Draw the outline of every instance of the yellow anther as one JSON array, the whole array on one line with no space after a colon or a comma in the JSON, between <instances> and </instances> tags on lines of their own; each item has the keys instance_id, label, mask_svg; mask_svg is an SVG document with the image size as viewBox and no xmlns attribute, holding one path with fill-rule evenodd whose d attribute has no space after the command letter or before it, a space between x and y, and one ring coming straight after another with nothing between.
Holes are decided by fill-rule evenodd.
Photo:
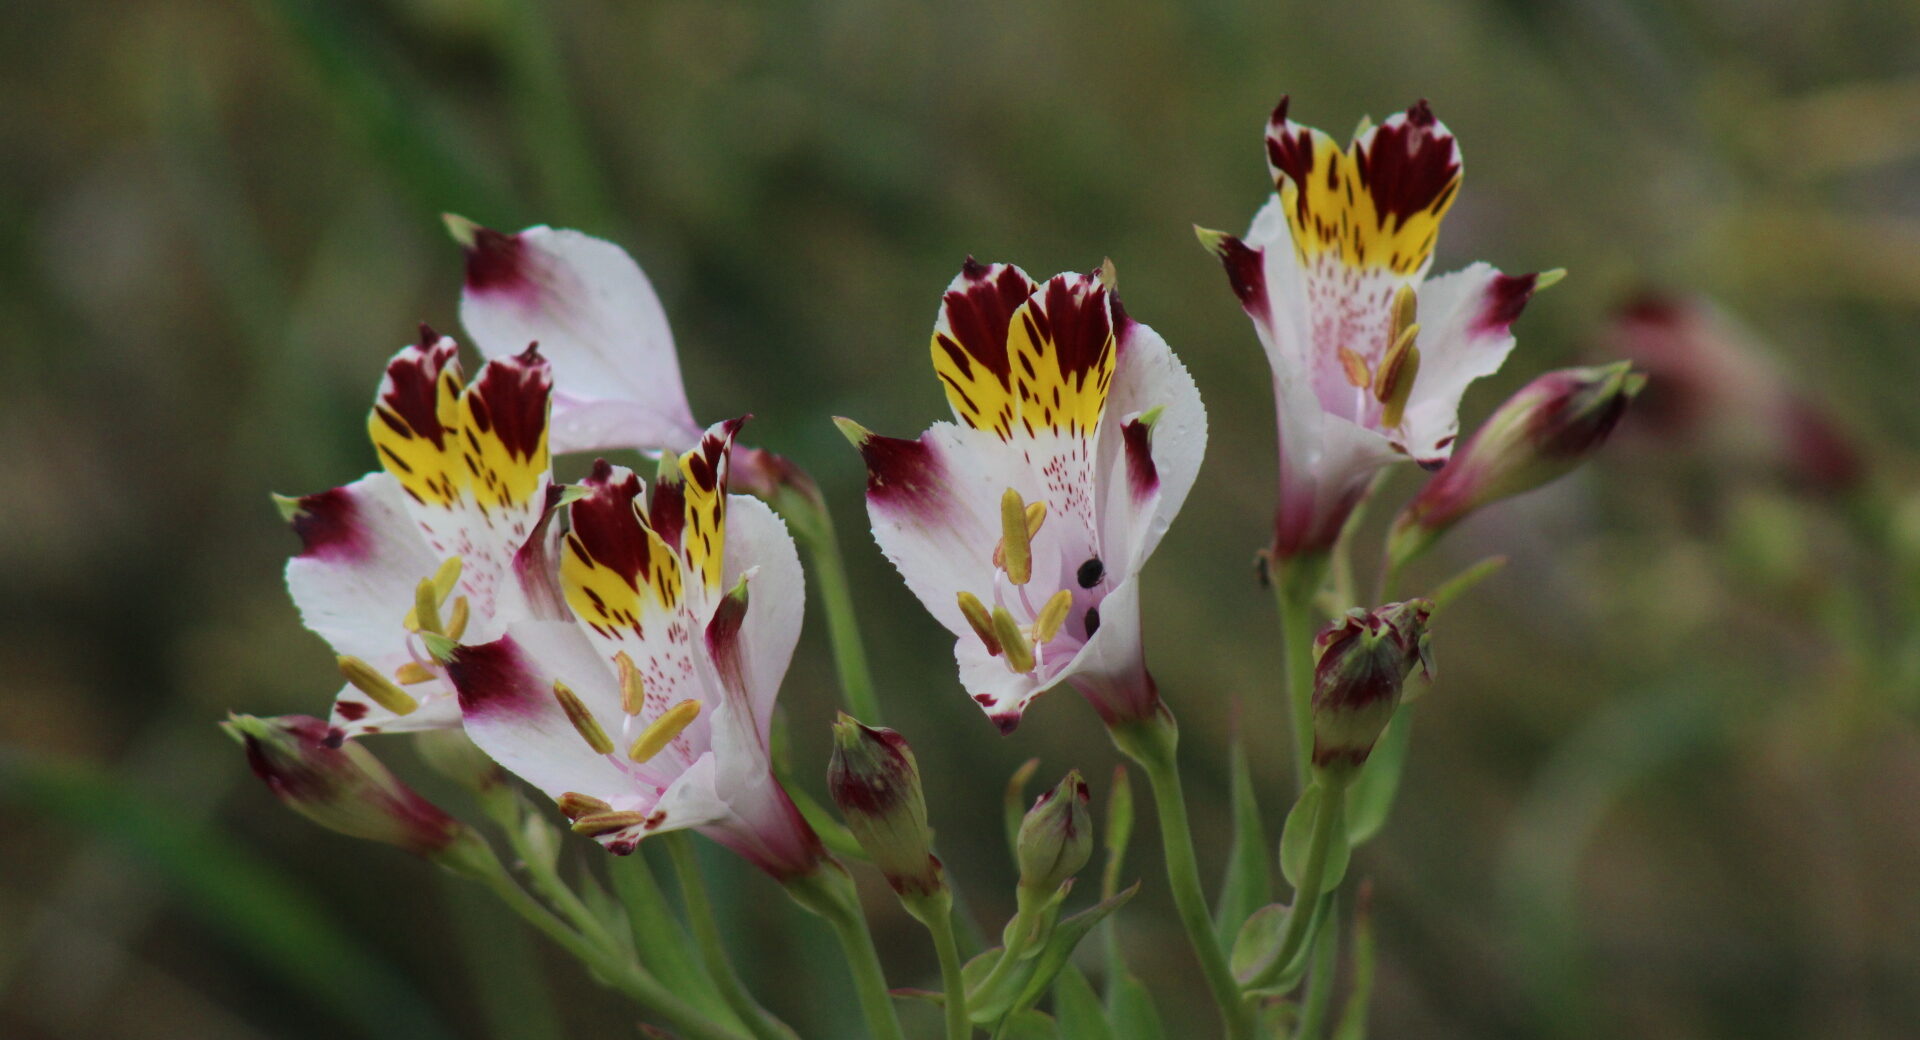
<instances>
[{"instance_id":1,"label":"yellow anther","mask_svg":"<svg viewBox=\"0 0 1920 1040\"><path fill-rule=\"evenodd\" d=\"M589 795L570 791L564 793L556 800L559 809L570 821L596 814L610 812L612 807L605 801Z\"/></svg>"},{"instance_id":2,"label":"yellow anther","mask_svg":"<svg viewBox=\"0 0 1920 1040\"><path fill-rule=\"evenodd\" d=\"M1057 636L1067 617L1072 605L1072 593L1066 589L1061 589L1048 599L1040 611L1034 625L1035 641L1042 644L1049 642Z\"/></svg>"},{"instance_id":3,"label":"yellow anther","mask_svg":"<svg viewBox=\"0 0 1920 1040\"><path fill-rule=\"evenodd\" d=\"M1370 384L1371 376L1366 362L1359 354L1344 346L1338 348L1337 355L1347 380L1352 386L1364 388Z\"/></svg>"},{"instance_id":4,"label":"yellow anther","mask_svg":"<svg viewBox=\"0 0 1920 1040\"><path fill-rule=\"evenodd\" d=\"M555 680L552 689L553 695L564 711L569 721L589 747L597 754L611 754L614 750L614 745L603 728L587 707L572 690L561 681Z\"/></svg>"},{"instance_id":5,"label":"yellow anther","mask_svg":"<svg viewBox=\"0 0 1920 1040\"><path fill-rule=\"evenodd\" d=\"M439 614L434 582L432 578L423 578L416 589L415 605L406 618L405 627L410 631L421 631L444 634Z\"/></svg>"},{"instance_id":6,"label":"yellow anther","mask_svg":"<svg viewBox=\"0 0 1920 1040\"><path fill-rule=\"evenodd\" d=\"M453 556L442 562L432 577L438 602L444 603L455 589L463 571L463 562L461 557Z\"/></svg>"},{"instance_id":7,"label":"yellow anther","mask_svg":"<svg viewBox=\"0 0 1920 1040\"><path fill-rule=\"evenodd\" d=\"M1028 528L1026 504L1016 489L1008 488L1002 496L1001 511L1003 532L1002 539L1004 567L1010 581L1016 585L1025 585L1031 578L1031 542Z\"/></svg>"},{"instance_id":8,"label":"yellow anther","mask_svg":"<svg viewBox=\"0 0 1920 1040\"><path fill-rule=\"evenodd\" d=\"M1003 607L995 607L992 612L993 632L1000 645L1006 662L1010 669L1017 673L1031 672L1035 664L1032 647L1025 632L1018 626L1009 612Z\"/></svg>"},{"instance_id":9,"label":"yellow anther","mask_svg":"<svg viewBox=\"0 0 1920 1040\"><path fill-rule=\"evenodd\" d=\"M458 641L464 633L470 618L470 606L468 597L460 596L455 599L447 624L445 635L451 639Z\"/></svg>"},{"instance_id":10,"label":"yellow anther","mask_svg":"<svg viewBox=\"0 0 1920 1040\"><path fill-rule=\"evenodd\" d=\"M1417 320L1418 308L1416 291L1410 286L1402 284L1396 292L1392 306L1392 323L1390 327L1388 339L1389 345L1397 341L1407 328Z\"/></svg>"},{"instance_id":11,"label":"yellow anther","mask_svg":"<svg viewBox=\"0 0 1920 1040\"><path fill-rule=\"evenodd\" d=\"M957 594L958 604L970 626L986 647L991 657L1001 654L1001 646L995 634L993 620L987 609L979 598L970 592L962 591Z\"/></svg>"},{"instance_id":12,"label":"yellow anther","mask_svg":"<svg viewBox=\"0 0 1920 1040\"><path fill-rule=\"evenodd\" d=\"M1421 356L1415 342L1420 326L1416 323L1407 326L1383 359L1374 389L1375 397L1383 403L1381 422L1386 429L1400 426L1420 366Z\"/></svg>"},{"instance_id":13,"label":"yellow anther","mask_svg":"<svg viewBox=\"0 0 1920 1040\"><path fill-rule=\"evenodd\" d=\"M637 763L645 763L665 748L687 728L700 715L701 703L694 700L684 700L670 707L645 728L632 743L628 752L629 759Z\"/></svg>"},{"instance_id":14,"label":"yellow anther","mask_svg":"<svg viewBox=\"0 0 1920 1040\"><path fill-rule=\"evenodd\" d=\"M634 811L616 811L596 813L584 816L574 821L571 829L576 833L592 837L600 836L644 824L648 818L646 814Z\"/></svg>"},{"instance_id":15,"label":"yellow anther","mask_svg":"<svg viewBox=\"0 0 1920 1040\"><path fill-rule=\"evenodd\" d=\"M622 710L626 715L636 716L641 713L645 700L645 689L642 675L631 658L624 650L615 655L614 662L616 666L622 699Z\"/></svg>"},{"instance_id":16,"label":"yellow anther","mask_svg":"<svg viewBox=\"0 0 1920 1040\"><path fill-rule=\"evenodd\" d=\"M396 670L395 677L401 685L413 685L429 681L436 677L434 672L416 661L408 661Z\"/></svg>"},{"instance_id":17,"label":"yellow anther","mask_svg":"<svg viewBox=\"0 0 1920 1040\"><path fill-rule=\"evenodd\" d=\"M1027 504L1025 514L1026 518L1027 534L1030 541L1036 535L1043 525L1048 513L1048 506L1043 500Z\"/></svg>"},{"instance_id":18,"label":"yellow anther","mask_svg":"<svg viewBox=\"0 0 1920 1040\"><path fill-rule=\"evenodd\" d=\"M357 657L342 655L336 658L341 675L352 685L381 707L397 715L408 715L419 707L418 701L367 662Z\"/></svg>"}]
</instances>

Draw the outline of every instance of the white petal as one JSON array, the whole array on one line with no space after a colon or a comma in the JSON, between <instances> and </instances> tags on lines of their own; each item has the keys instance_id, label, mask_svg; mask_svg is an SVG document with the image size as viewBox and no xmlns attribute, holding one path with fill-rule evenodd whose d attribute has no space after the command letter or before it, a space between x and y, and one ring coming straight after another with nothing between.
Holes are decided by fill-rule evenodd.
<instances>
[{"instance_id":1,"label":"white petal","mask_svg":"<svg viewBox=\"0 0 1920 1040\"><path fill-rule=\"evenodd\" d=\"M1098 471L1106 480L1100 523L1102 548L1111 558L1102 562L1118 579L1142 567L1179 511L1196 478L1206 447L1207 415L1191 376L1161 336L1149 327L1130 320L1121 331L1121 348L1100 434ZM1128 461L1129 422L1153 408L1162 409L1147 436L1151 488L1141 486L1139 461Z\"/></svg>"},{"instance_id":2,"label":"white petal","mask_svg":"<svg viewBox=\"0 0 1920 1040\"><path fill-rule=\"evenodd\" d=\"M618 245L574 231L537 226L511 236L485 231L469 251L469 274L461 305L461 320L481 351L491 358L517 354L536 341L553 366L556 383L553 448L561 452L624 448L685 447L698 440L700 433L686 401L671 332L659 298L640 267ZM482 260L492 250L492 263Z\"/></svg>"},{"instance_id":3,"label":"white petal","mask_svg":"<svg viewBox=\"0 0 1920 1040\"><path fill-rule=\"evenodd\" d=\"M746 690L753 706L752 722L763 740L770 729L772 709L801 631L805 600L804 576L794 542L783 521L760 499L731 494L728 499L723 588L731 588L750 571L748 608L741 635Z\"/></svg>"},{"instance_id":4,"label":"white petal","mask_svg":"<svg viewBox=\"0 0 1920 1040\"><path fill-rule=\"evenodd\" d=\"M1485 263L1476 263L1463 270L1435 278L1420 286L1418 294L1420 364L1405 415L1406 448L1415 458L1430 465L1448 458L1458 431L1458 409L1465 390L1473 381L1497 371L1515 344L1509 327L1533 292L1535 275L1507 276Z\"/></svg>"},{"instance_id":5,"label":"white petal","mask_svg":"<svg viewBox=\"0 0 1920 1040\"><path fill-rule=\"evenodd\" d=\"M360 657L380 667L396 667L408 659L403 622L414 601L415 589L421 578L432 576L439 563L405 509L403 492L393 477L377 472L338 489L300 499L293 524L305 543L302 553L287 562L287 586L306 626L327 641L336 653Z\"/></svg>"},{"instance_id":6,"label":"white petal","mask_svg":"<svg viewBox=\"0 0 1920 1040\"><path fill-rule=\"evenodd\" d=\"M336 696L329 722L349 738L378 733L417 732L459 726L461 718L457 699L449 685L437 678L431 681L405 686L405 691L416 699L418 706L406 715L400 715L380 706L352 685L345 685Z\"/></svg>"},{"instance_id":7,"label":"white petal","mask_svg":"<svg viewBox=\"0 0 1920 1040\"><path fill-rule=\"evenodd\" d=\"M523 621L513 624L501 639L482 645L461 647L448 667L449 677L457 689L467 733L486 753L504 767L555 798L568 791L592 795L626 809L636 786L633 779L606 756L593 752L552 695L553 682L560 679L582 700L608 734L619 734L622 717L615 677L577 625L571 622Z\"/></svg>"}]
</instances>

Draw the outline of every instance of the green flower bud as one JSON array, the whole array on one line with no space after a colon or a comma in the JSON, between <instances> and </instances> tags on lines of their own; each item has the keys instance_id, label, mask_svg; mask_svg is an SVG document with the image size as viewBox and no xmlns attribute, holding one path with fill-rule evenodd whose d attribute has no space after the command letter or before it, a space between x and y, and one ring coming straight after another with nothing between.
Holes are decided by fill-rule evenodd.
<instances>
[{"instance_id":1,"label":"green flower bud","mask_svg":"<svg viewBox=\"0 0 1920 1040\"><path fill-rule=\"evenodd\" d=\"M1088 786L1077 771L1071 771L1057 786L1041 796L1022 820L1016 844L1021 888L1040 893L1050 893L1069 880L1087 863L1093 847L1093 830Z\"/></svg>"},{"instance_id":2,"label":"green flower bud","mask_svg":"<svg viewBox=\"0 0 1920 1040\"><path fill-rule=\"evenodd\" d=\"M339 743L326 722L309 716L265 718L234 714L222 727L244 747L252 771L287 805L324 827L348 835L392 844L460 872L475 869L493 857L478 834L395 778L371 753L355 742Z\"/></svg>"},{"instance_id":3,"label":"green flower bud","mask_svg":"<svg viewBox=\"0 0 1920 1040\"><path fill-rule=\"evenodd\" d=\"M1423 598L1369 610L1353 609L1333 623L1314 640L1315 676L1312 706L1315 768L1343 779L1362 766L1401 702L1405 680L1417 665L1430 680L1433 672L1427 627L1433 604Z\"/></svg>"},{"instance_id":4,"label":"green flower bud","mask_svg":"<svg viewBox=\"0 0 1920 1040\"><path fill-rule=\"evenodd\" d=\"M906 741L893 730L867 726L842 713L834 727L835 745L829 769L829 790L853 836L901 897L921 897L943 890L945 885L941 863L930 852L931 838L921 782L914 756Z\"/></svg>"},{"instance_id":5,"label":"green flower bud","mask_svg":"<svg viewBox=\"0 0 1920 1040\"><path fill-rule=\"evenodd\" d=\"M1399 567L1420 554L1453 525L1478 508L1543 485L1573 470L1603 444L1647 379L1624 361L1608 366L1559 370L1538 377L1502 404L1403 510L1390 533L1388 550L1391 566Z\"/></svg>"}]
</instances>

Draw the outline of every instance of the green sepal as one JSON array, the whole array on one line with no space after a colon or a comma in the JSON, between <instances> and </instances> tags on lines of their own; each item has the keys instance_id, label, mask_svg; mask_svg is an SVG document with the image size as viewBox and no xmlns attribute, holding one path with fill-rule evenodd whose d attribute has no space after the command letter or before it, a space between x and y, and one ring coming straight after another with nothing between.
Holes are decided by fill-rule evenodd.
<instances>
[{"instance_id":1,"label":"green sepal","mask_svg":"<svg viewBox=\"0 0 1920 1040\"><path fill-rule=\"evenodd\" d=\"M1288 907L1276 903L1263 907L1250 916L1236 938L1229 959L1229 968L1242 986L1252 986L1248 993L1258 995L1282 995L1290 991L1304 975L1312 946L1312 935L1320 927L1332 899L1328 898L1319 901L1313 909L1313 919L1309 921L1308 936L1286 965L1275 966L1286 928Z\"/></svg>"},{"instance_id":2,"label":"green sepal","mask_svg":"<svg viewBox=\"0 0 1920 1040\"><path fill-rule=\"evenodd\" d=\"M1349 846L1358 846L1369 840L1381 830L1390 814L1404 770L1409 747L1412 724L1411 708L1403 703L1385 730L1359 774L1349 785L1346 792L1346 821Z\"/></svg>"},{"instance_id":3,"label":"green sepal","mask_svg":"<svg viewBox=\"0 0 1920 1040\"><path fill-rule=\"evenodd\" d=\"M1280 857L1283 876L1297 890L1307 860L1316 817L1324 801L1325 783L1317 782L1307 788L1287 816L1280 843ZM1350 844L1337 825L1328 849L1319 891L1328 892L1336 888L1344 876L1350 856ZM1344 801L1335 808L1344 815Z\"/></svg>"}]
</instances>

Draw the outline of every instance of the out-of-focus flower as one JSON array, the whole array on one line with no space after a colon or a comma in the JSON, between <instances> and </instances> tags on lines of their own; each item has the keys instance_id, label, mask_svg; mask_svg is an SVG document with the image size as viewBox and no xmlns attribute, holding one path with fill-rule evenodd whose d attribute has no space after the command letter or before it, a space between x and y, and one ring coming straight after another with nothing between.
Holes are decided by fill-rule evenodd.
<instances>
[{"instance_id":1,"label":"out-of-focus flower","mask_svg":"<svg viewBox=\"0 0 1920 1040\"><path fill-rule=\"evenodd\" d=\"M1078 771L1071 771L1056 787L1041 795L1023 819L1017 835L1016 854L1020 871L1020 885L1025 890L1043 895L1052 893L1078 873L1091 857L1093 831L1089 788Z\"/></svg>"},{"instance_id":2,"label":"out-of-focus flower","mask_svg":"<svg viewBox=\"0 0 1920 1040\"><path fill-rule=\"evenodd\" d=\"M1658 432L1662 451L1671 451L1676 439L1684 439L1714 458L1777 473L1814 489L1837 492L1858 484L1866 467L1853 438L1818 403L1795 387L1772 365L1755 336L1705 300L1646 295L1619 308L1602 340L1602 350L1631 360L1651 377L1652 389L1636 407L1634 424Z\"/></svg>"},{"instance_id":3,"label":"out-of-focus flower","mask_svg":"<svg viewBox=\"0 0 1920 1040\"><path fill-rule=\"evenodd\" d=\"M945 884L941 862L931 853L931 835L921 781L914 755L904 738L891 729L869 727L843 714L834 727L835 745L829 768L829 791L853 835L897 893L905 897L923 897L941 890Z\"/></svg>"},{"instance_id":4,"label":"out-of-focus flower","mask_svg":"<svg viewBox=\"0 0 1920 1040\"><path fill-rule=\"evenodd\" d=\"M1284 97L1267 127L1266 150L1277 192L1256 217L1245 239L1200 229L1201 241L1219 258L1266 351L1273 375L1279 426L1279 495L1273 551L1281 560L1328 550L1379 468L1408 456L1431 469L1444 463L1458 434L1458 405L1468 384L1497 370L1515 343L1509 330L1536 289L1551 282L1536 274L1508 276L1483 263L1426 281L1442 218L1458 194L1464 168L1454 138L1423 101L1377 127L1365 122L1345 151L1326 133L1291 122Z\"/></svg>"},{"instance_id":5,"label":"out-of-focus flower","mask_svg":"<svg viewBox=\"0 0 1920 1040\"><path fill-rule=\"evenodd\" d=\"M509 357L535 342L551 363L554 378L552 450L562 453L631 449L685 452L698 444L703 434L686 399L673 336L660 299L639 265L619 245L572 230L537 226L506 234L449 214L446 224L467 257L460 319L479 350L489 358ZM781 457L751 447L735 446L734 485L764 498L784 488L795 488L805 496L817 496L809 479Z\"/></svg>"},{"instance_id":6,"label":"out-of-focus flower","mask_svg":"<svg viewBox=\"0 0 1920 1040\"><path fill-rule=\"evenodd\" d=\"M761 501L727 494L728 455L739 419L710 428L697 448L664 464L650 495L638 475L600 461L567 509L571 523L561 551L560 580L573 620L518 620L494 641L453 649L447 669L470 737L496 761L554 797L577 830L617 853L628 853L649 833L695 827L782 880L812 871L822 856L820 843L773 777L767 738L774 701L799 634L804 600L803 580L793 542L780 520Z\"/></svg>"},{"instance_id":7,"label":"out-of-focus flower","mask_svg":"<svg viewBox=\"0 0 1920 1040\"><path fill-rule=\"evenodd\" d=\"M945 294L931 342L933 362L959 424L937 423L915 441L882 437L841 419L868 468L867 503L876 541L929 611L955 635L960 676L968 692L1004 732L1013 730L1031 699L1061 681L1079 690L1109 724L1150 717L1159 704L1141 647L1138 575L1192 486L1204 450L1207 419L1194 383L1158 333L1128 317L1113 291L1110 274L1062 274L1038 285L1017 267L968 261Z\"/></svg>"},{"instance_id":8,"label":"out-of-focus flower","mask_svg":"<svg viewBox=\"0 0 1920 1040\"><path fill-rule=\"evenodd\" d=\"M308 716L265 718L235 714L221 727L245 748L250 768L285 804L322 826L350 836L389 843L458 871L493 859L477 834L394 777L372 754L356 743L334 746L327 722Z\"/></svg>"},{"instance_id":9,"label":"out-of-focus flower","mask_svg":"<svg viewBox=\"0 0 1920 1040\"><path fill-rule=\"evenodd\" d=\"M1646 375L1631 371L1631 361L1606 366L1558 370L1538 377L1502 404L1400 513L1388 538L1389 566L1398 567L1420 554L1453 525L1478 508L1541 486L1573 470L1604 443L1646 381Z\"/></svg>"},{"instance_id":10,"label":"out-of-focus flower","mask_svg":"<svg viewBox=\"0 0 1920 1040\"><path fill-rule=\"evenodd\" d=\"M1364 764L1401 701L1404 683L1416 666L1431 681L1433 670L1427 626L1433 607L1429 601L1418 599L1367 610L1356 608L1337 619L1319 634L1314 642L1315 672L1312 711L1314 736L1313 761L1315 768L1338 775L1349 774Z\"/></svg>"},{"instance_id":11,"label":"out-of-focus flower","mask_svg":"<svg viewBox=\"0 0 1920 1040\"><path fill-rule=\"evenodd\" d=\"M457 725L459 709L425 640L494 638L516 617L561 615L552 569L553 535L545 521L552 503L547 422L550 381L546 360L533 348L487 362L471 385L464 383L455 342L423 327L420 343L402 349L389 364L368 423L383 470L341 488L280 502L303 547L286 568L287 584L307 626L333 646L347 682L331 712L336 739L373 732L419 730Z\"/></svg>"}]
</instances>

